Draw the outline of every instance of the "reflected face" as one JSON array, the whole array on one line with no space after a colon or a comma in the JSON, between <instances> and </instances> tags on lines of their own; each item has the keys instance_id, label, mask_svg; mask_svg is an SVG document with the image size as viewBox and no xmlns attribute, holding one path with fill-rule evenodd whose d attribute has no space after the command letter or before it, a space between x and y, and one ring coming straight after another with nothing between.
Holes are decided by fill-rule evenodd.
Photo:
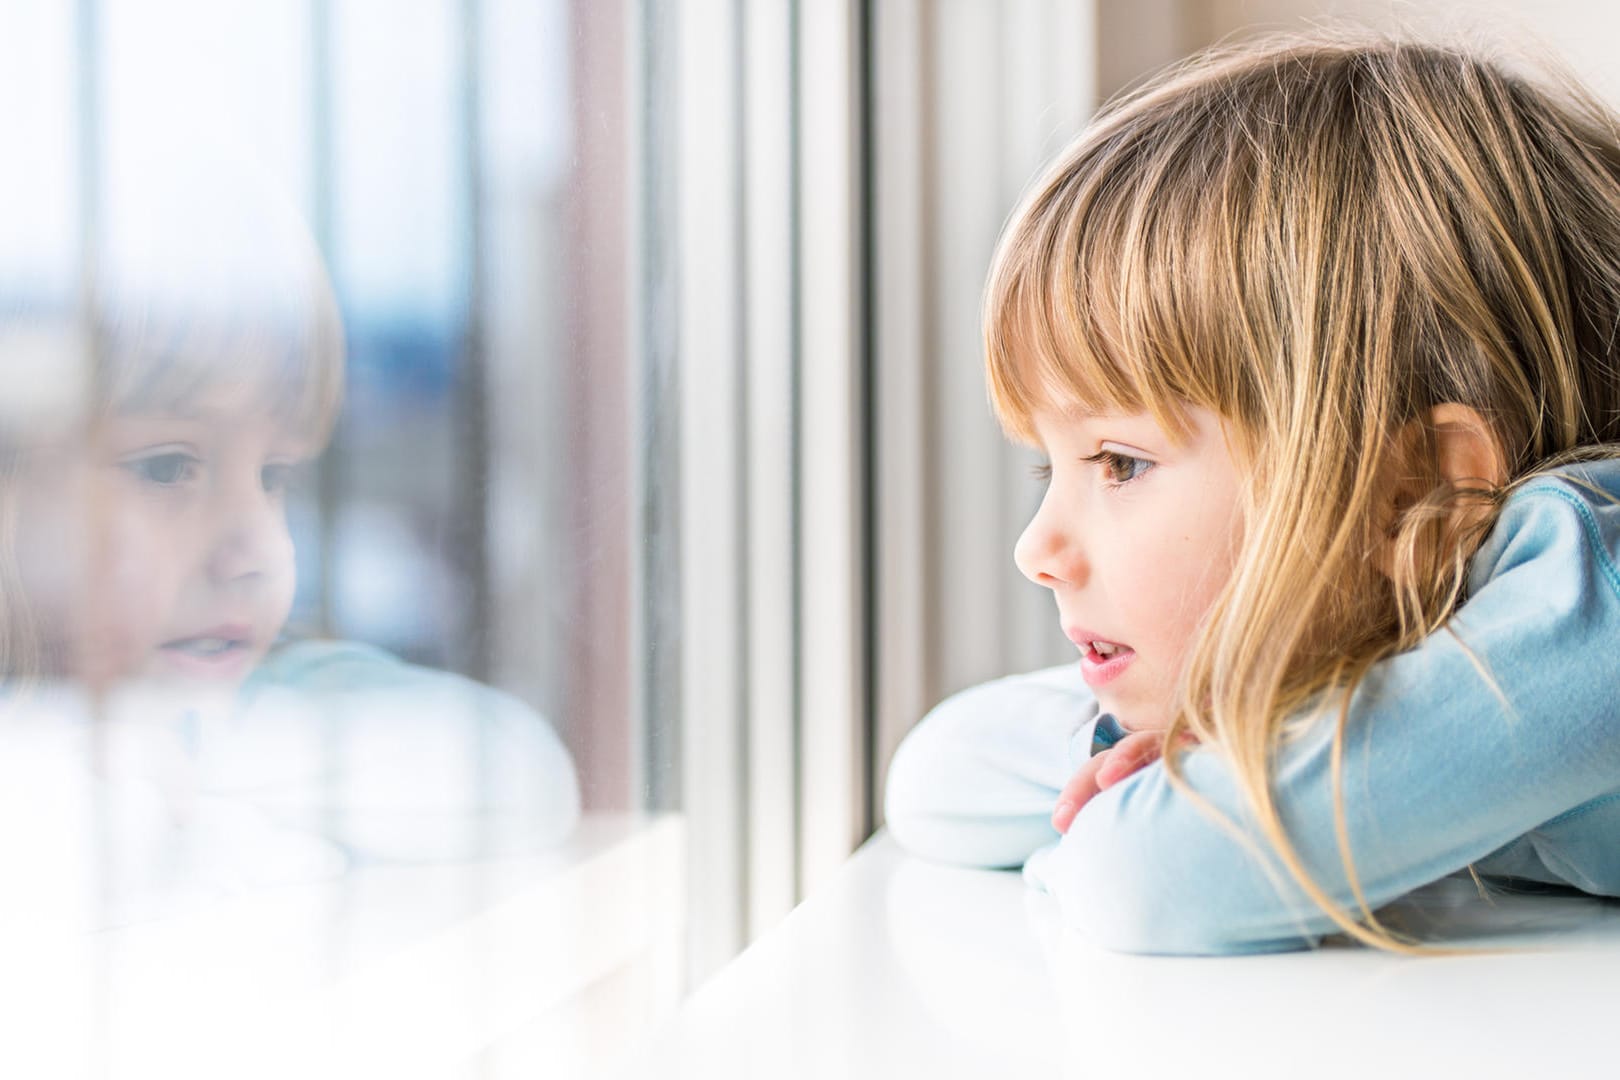
<instances>
[{"instance_id":1,"label":"reflected face","mask_svg":"<svg viewBox=\"0 0 1620 1080\"><path fill-rule=\"evenodd\" d=\"M1232 572L1241 540L1240 476L1217 415L1193 407L1191 441L1178 447L1148 414L1092 415L1046 410L1034 414L1035 428L1052 465L1043 503L1017 543L1014 560L1027 578L1052 590L1064 632L1081 652L1082 674L1104 708L1128 728L1139 730L1167 727L1172 693L1199 623Z\"/></svg>"},{"instance_id":2,"label":"reflected face","mask_svg":"<svg viewBox=\"0 0 1620 1080\"><path fill-rule=\"evenodd\" d=\"M291 610L296 566L286 520L285 493L290 471L309 454L248 392L223 388L204 393L182 410L120 415L104 423L83 446L43 451L24 473L18 503L18 570L57 673L100 685L128 679L233 686L245 678L274 642Z\"/></svg>"}]
</instances>

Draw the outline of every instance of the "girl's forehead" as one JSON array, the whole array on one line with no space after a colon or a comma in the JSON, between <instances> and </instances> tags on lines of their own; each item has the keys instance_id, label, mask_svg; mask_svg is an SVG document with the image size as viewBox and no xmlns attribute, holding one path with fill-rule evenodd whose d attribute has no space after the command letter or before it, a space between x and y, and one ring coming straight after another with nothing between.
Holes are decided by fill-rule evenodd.
<instances>
[{"instance_id":1,"label":"girl's forehead","mask_svg":"<svg viewBox=\"0 0 1620 1080\"><path fill-rule=\"evenodd\" d=\"M1071 398L1054 398L1034 402L1030 412L1031 422L1039 429L1049 431L1082 431L1112 429L1127 429L1139 432L1151 432L1173 442L1186 432L1178 430L1176 424L1164 422L1147 408L1135 408L1086 402ZM1198 407L1182 401L1178 406L1180 414L1176 419L1185 425L1190 423L1191 412Z\"/></svg>"},{"instance_id":2,"label":"girl's forehead","mask_svg":"<svg viewBox=\"0 0 1620 1080\"><path fill-rule=\"evenodd\" d=\"M332 422L341 397L342 363L340 350L320 343L292 341L270 334L241 333L229 335L194 332L186 336L131 340L124 349L115 349L105 368L108 384L97 411L111 415L153 414L200 418L219 414L239 416L269 415L321 442Z\"/></svg>"},{"instance_id":3,"label":"girl's forehead","mask_svg":"<svg viewBox=\"0 0 1620 1080\"><path fill-rule=\"evenodd\" d=\"M187 418L208 419L225 416L251 414L257 411L269 411L269 403L275 401L278 379L270 372L251 364L234 369L222 368L194 386L183 396L166 400L160 397L154 400L153 406L170 415Z\"/></svg>"},{"instance_id":4,"label":"girl's forehead","mask_svg":"<svg viewBox=\"0 0 1620 1080\"><path fill-rule=\"evenodd\" d=\"M226 428L247 424L285 428L291 431L300 426L281 402L282 397L262 381L244 377L205 384L186 396L174 398L155 397L121 403L109 413L109 419L116 421L183 423Z\"/></svg>"},{"instance_id":5,"label":"girl's forehead","mask_svg":"<svg viewBox=\"0 0 1620 1080\"><path fill-rule=\"evenodd\" d=\"M227 429L249 425L293 428L292 424L268 403L255 395L231 392L218 394L209 393L192 400L170 404L158 403L118 410L107 417L107 422L113 424L180 424Z\"/></svg>"},{"instance_id":6,"label":"girl's forehead","mask_svg":"<svg viewBox=\"0 0 1620 1080\"><path fill-rule=\"evenodd\" d=\"M1099 409L1071 404L1067 405L1038 404L1031 410L1030 417L1033 426L1045 437L1066 434L1082 434L1091 430L1139 428L1145 425L1156 427L1151 417L1144 413L1113 409Z\"/></svg>"}]
</instances>

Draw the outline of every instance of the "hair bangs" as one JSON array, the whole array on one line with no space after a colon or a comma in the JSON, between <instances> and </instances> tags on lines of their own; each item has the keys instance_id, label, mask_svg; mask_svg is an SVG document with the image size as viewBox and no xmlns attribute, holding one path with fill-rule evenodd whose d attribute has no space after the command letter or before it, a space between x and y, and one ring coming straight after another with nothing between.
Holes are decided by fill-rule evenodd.
<instances>
[{"instance_id":1,"label":"hair bangs","mask_svg":"<svg viewBox=\"0 0 1620 1080\"><path fill-rule=\"evenodd\" d=\"M991 402L1006 433L1023 443L1036 444L1031 415L1038 409L1092 413L1145 411L1175 439L1188 433L1187 405L1205 406L1229 417L1240 415L1246 357L1231 344L1242 336L1230 322L1247 305L1237 235L1243 215L1220 212L1234 188L1231 163L1217 161L1173 132L1148 131L1126 140L1111 123L1067 158L1010 222L992 268L985 309L986 361Z\"/></svg>"},{"instance_id":2,"label":"hair bangs","mask_svg":"<svg viewBox=\"0 0 1620 1080\"><path fill-rule=\"evenodd\" d=\"M342 394L344 350L341 316L318 249L298 209L248 157L233 155L226 146L166 131L141 153L123 161L109 182L105 243L99 255L92 292L97 411L185 411L198 394L216 390L252 407L267 409L295 435L319 447L331 431Z\"/></svg>"},{"instance_id":3,"label":"hair bangs","mask_svg":"<svg viewBox=\"0 0 1620 1080\"><path fill-rule=\"evenodd\" d=\"M186 412L193 403L212 392L267 412L293 436L315 448L325 444L341 404L344 374L344 342L337 306L323 283L316 283L300 303L248 304L231 311L173 311L141 305L130 311L109 311L100 322L94 348L101 394L95 409L100 412Z\"/></svg>"},{"instance_id":4,"label":"hair bangs","mask_svg":"<svg viewBox=\"0 0 1620 1080\"><path fill-rule=\"evenodd\" d=\"M1053 246L1038 245L1022 252L1005 247L989 299L986 323L987 363L990 400L1000 423L1009 436L1031 446L1039 445L1032 416L1041 409L1094 413L1140 411L1146 397L1122 350L1112 343L1109 328L1115 321L1107 309L1088 304L1073 262L1053 257Z\"/></svg>"}]
</instances>

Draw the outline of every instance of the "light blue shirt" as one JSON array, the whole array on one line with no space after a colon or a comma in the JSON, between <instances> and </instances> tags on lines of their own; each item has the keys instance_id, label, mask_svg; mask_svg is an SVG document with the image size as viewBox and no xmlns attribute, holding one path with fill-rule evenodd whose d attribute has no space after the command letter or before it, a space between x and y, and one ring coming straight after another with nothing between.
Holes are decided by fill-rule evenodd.
<instances>
[{"instance_id":1,"label":"light blue shirt","mask_svg":"<svg viewBox=\"0 0 1620 1080\"><path fill-rule=\"evenodd\" d=\"M1351 853L1364 898L1373 910L1417 887L1473 866L1480 874L1570 886L1599 895L1620 895L1620 508L1574 481L1574 476L1620 498L1620 460L1566 467L1513 493L1469 569L1468 598L1446 629L1375 667L1353 697L1345 732L1342 791ZM1304 894L1261 835L1227 765L1214 750L1193 748L1182 757L1189 786L1238 826L1240 841L1172 786L1161 762L1145 768L1090 801L1061 838L1048 822L1060 790L1088 754L1098 706L1075 663L980 685L941 702L905 739L890 765L886 802L888 828L904 847L927 858L982 867L1022 867L1026 882L1055 896L1067 924L1110 948L1141 953L1214 954L1279 950L1313 945L1337 927ZM1279 749L1273 784L1277 808L1305 869L1346 911L1359 911L1336 844L1330 763L1332 716ZM1458 637L1479 657L1506 697L1511 713L1479 674Z\"/></svg>"},{"instance_id":2,"label":"light blue shirt","mask_svg":"<svg viewBox=\"0 0 1620 1080\"><path fill-rule=\"evenodd\" d=\"M336 878L359 864L475 861L540 852L565 841L580 820L579 777L567 750L545 718L509 694L453 674L410 665L374 648L350 642L308 641L274 649L236 694L218 695L135 684L93 705L81 686L45 683L0 704L0 796L18 812L0 815L0 861L9 871L8 908L53 925L96 931L200 910L224 897Z\"/></svg>"},{"instance_id":3,"label":"light blue shirt","mask_svg":"<svg viewBox=\"0 0 1620 1080\"><path fill-rule=\"evenodd\" d=\"M208 789L243 796L274 809L280 818L329 834L361 856L405 859L460 858L545 848L569 836L581 814L580 788L573 760L549 722L513 696L454 673L408 664L372 646L346 641L303 641L274 649L243 685L239 706L214 743L221 752L205 756Z\"/></svg>"}]
</instances>

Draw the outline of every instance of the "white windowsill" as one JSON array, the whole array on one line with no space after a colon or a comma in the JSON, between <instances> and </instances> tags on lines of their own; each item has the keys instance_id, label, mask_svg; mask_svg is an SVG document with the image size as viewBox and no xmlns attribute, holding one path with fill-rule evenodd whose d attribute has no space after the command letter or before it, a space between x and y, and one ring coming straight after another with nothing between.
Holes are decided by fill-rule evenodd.
<instances>
[{"instance_id":1,"label":"white windowsill","mask_svg":"<svg viewBox=\"0 0 1620 1080\"><path fill-rule=\"evenodd\" d=\"M673 1009L681 984L683 826L679 816L592 815L567 842L543 852L480 862L363 866L338 878L236 896L191 913L95 935L29 937L14 927L1 938L6 958L0 991L10 1033L0 1044L0 1076L415 1077L532 1075L537 1059L561 1069L545 1075L583 1075L637 1026L649 1025Z\"/></svg>"},{"instance_id":2,"label":"white windowsill","mask_svg":"<svg viewBox=\"0 0 1620 1080\"><path fill-rule=\"evenodd\" d=\"M1109 953L1060 928L1054 901L1025 887L1017 874L937 866L905 855L881 832L852 857L836 878L696 993L650 1044L637 1076L782 1077L1194 1076L1207 1074L1257 1076L1588 1075L1613 1059L1609 1028L1620 1006L1620 904L1582 897L1499 897L1484 903L1467 879L1446 879L1401 902L1412 924L1440 922L1467 936L1464 943L1521 951L1455 959L1408 959L1357 948L1233 958L1135 957Z\"/></svg>"}]
</instances>

